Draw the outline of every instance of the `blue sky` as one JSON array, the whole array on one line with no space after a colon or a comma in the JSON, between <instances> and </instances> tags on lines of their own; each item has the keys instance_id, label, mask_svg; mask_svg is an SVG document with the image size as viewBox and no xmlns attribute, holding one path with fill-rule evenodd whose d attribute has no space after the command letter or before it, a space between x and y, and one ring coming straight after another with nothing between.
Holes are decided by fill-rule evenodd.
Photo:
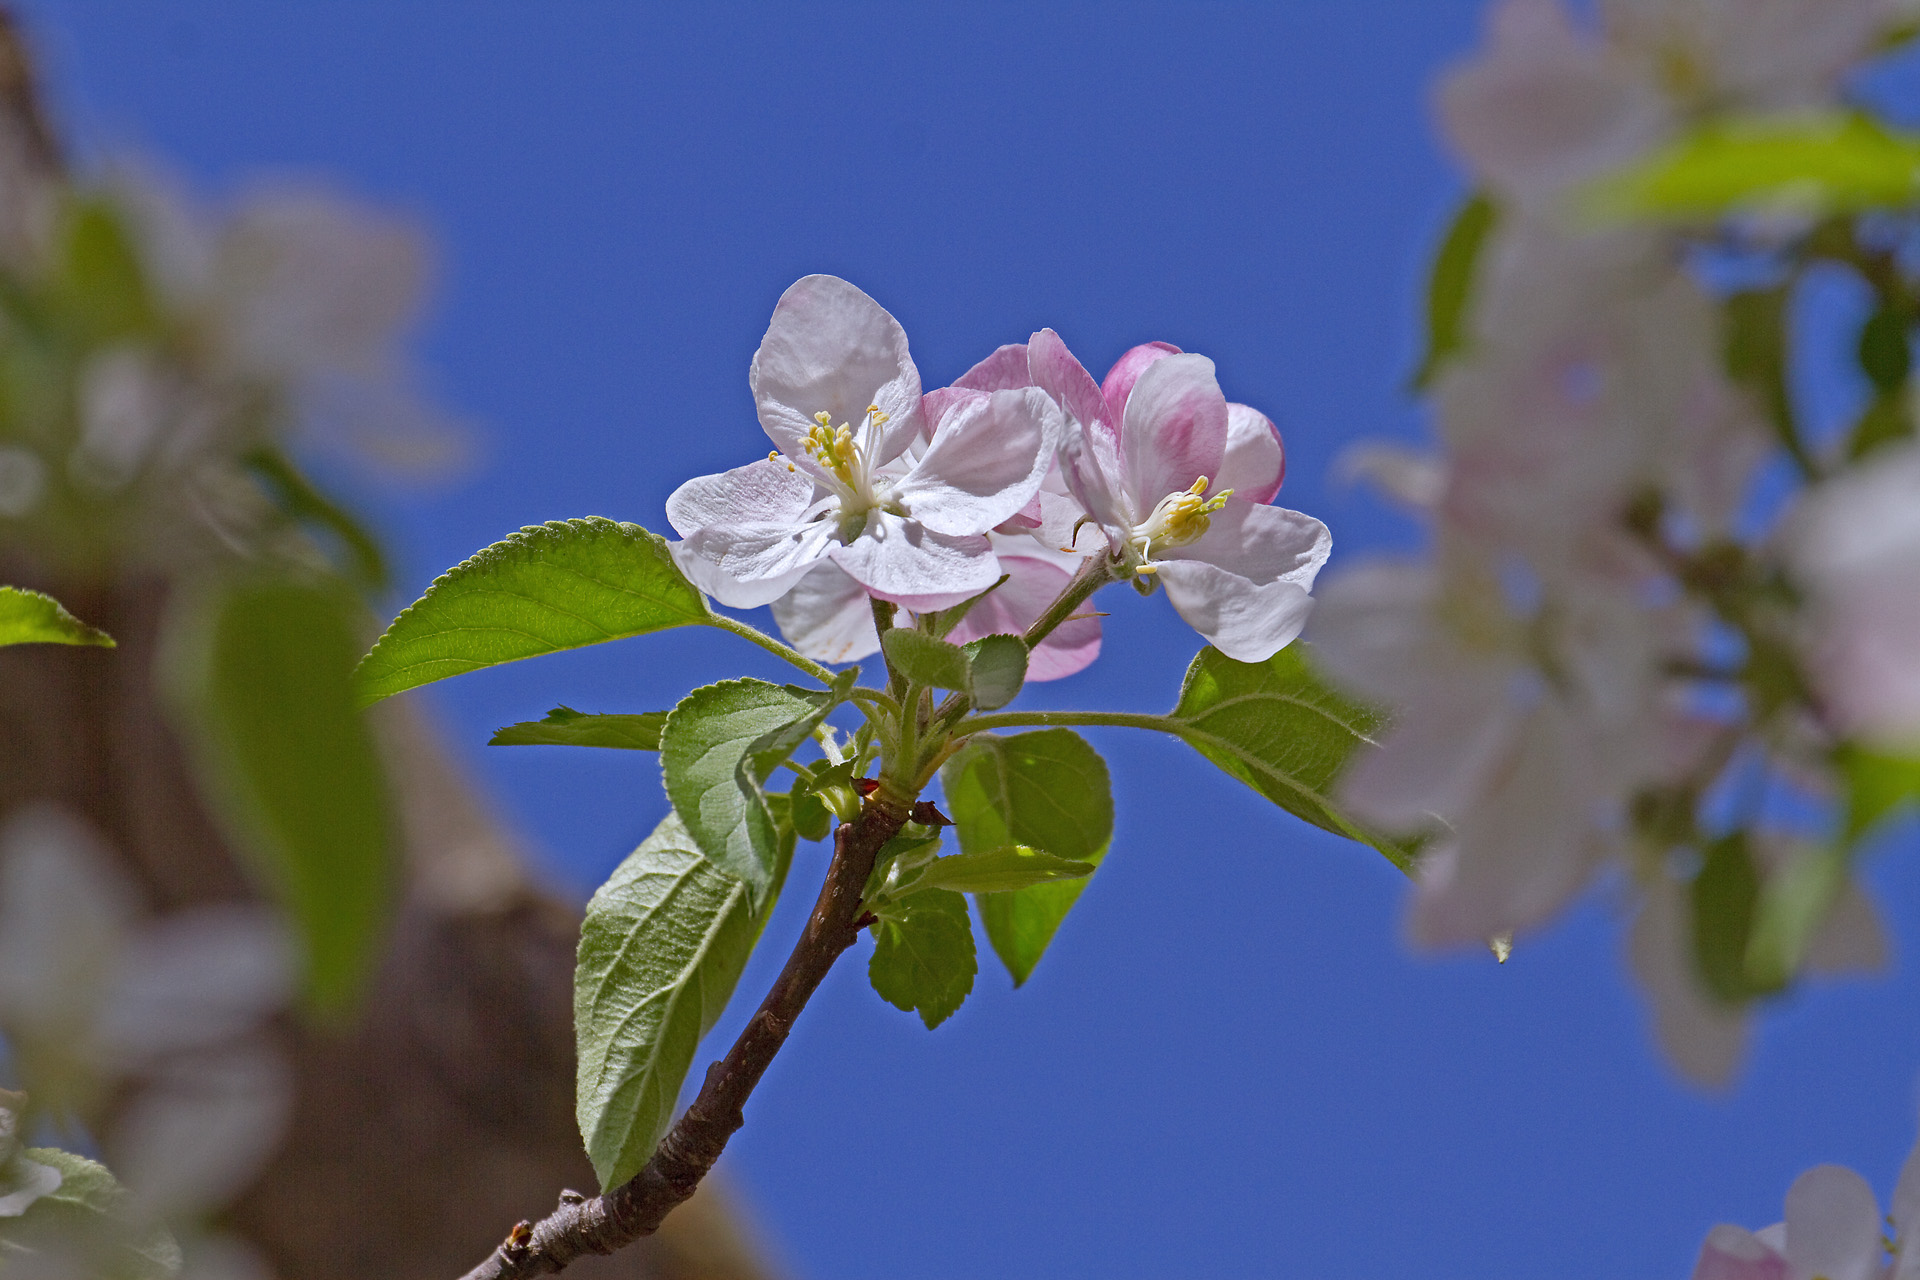
<instances>
[{"instance_id":1,"label":"blue sky","mask_svg":"<svg viewBox=\"0 0 1920 1280\"><path fill-rule=\"evenodd\" d=\"M853 279L903 320L928 385L941 385L997 345L1051 324L1097 370L1132 343L1157 337L1214 357L1227 393L1274 416L1290 446L1285 501L1331 523L1340 560L1413 541L1408 525L1332 480L1330 463L1352 438L1421 430L1401 387L1415 352L1421 264L1459 191L1425 119L1431 78L1478 38L1477 4L1448 0L1134 6L508 3L263 5L28 0L62 125L92 152L141 150L219 193L262 171L316 173L416 215L442 242L439 292L420 344L445 401L478 424L475 466L438 488L398 491L342 477L397 546L408 599L438 571L525 522L597 513L662 527L661 502L681 480L763 454L744 374L775 298L797 276L823 270ZM1913 1135L1920 993L1910 965L1874 981L1816 986L1768 1016L1750 1070L1725 1097L1683 1087L1658 1060L1621 963L1619 903L1604 890L1497 968L1486 955L1415 956L1400 939L1405 883L1378 857L1297 823L1173 743L1095 734L1113 769L1118 817L1114 851L1026 989L988 968L964 1010L932 1034L870 993L857 959L834 973L762 1087L725 1164L799 1277L1537 1277L1682 1277L1712 1221L1770 1222L1794 1173L1824 1159L1856 1165L1885 1192ZM487 732L561 702L601 711L667 707L691 684L768 667L713 635L672 634L471 676L427 694L481 779L560 885L584 896L665 811L652 761L611 753L484 749ZM1105 657L1088 673L1028 696L1054 706L1165 709L1197 641L1159 601L1114 597ZM1872 869L1906 954L1920 926L1913 862L1882 857ZM764 989L811 894L784 902L742 990ZM800 855L796 886L819 874L819 852Z\"/></svg>"}]
</instances>

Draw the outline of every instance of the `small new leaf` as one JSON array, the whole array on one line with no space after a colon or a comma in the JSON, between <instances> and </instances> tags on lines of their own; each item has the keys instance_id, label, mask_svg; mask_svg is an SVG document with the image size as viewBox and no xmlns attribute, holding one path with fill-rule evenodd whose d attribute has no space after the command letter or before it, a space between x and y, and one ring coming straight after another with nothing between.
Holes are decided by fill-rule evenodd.
<instances>
[{"instance_id":1,"label":"small new leaf","mask_svg":"<svg viewBox=\"0 0 1920 1280\"><path fill-rule=\"evenodd\" d=\"M700 855L678 817L671 813L590 899L582 927L575 981L578 1122L590 1158L605 1190L627 1181L645 1164L672 1120L676 1101L699 1043L725 1008L769 913L752 910L747 886ZM784 876L786 857L781 858L767 896L769 905Z\"/></svg>"},{"instance_id":2,"label":"small new leaf","mask_svg":"<svg viewBox=\"0 0 1920 1280\"><path fill-rule=\"evenodd\" d=\"M1383 718L1331 689L1310 669L1303 643L1295 643L1261 664L1238 663L1208 646L1192 662L1171 720L1173 728L1201 754L1284 809L1320 827L1373 846L1404 871L1413 869L1414 849L1359 827L1332 804L1331 789L1339 773L1359 746L1370 743Z\"/></svg>"},{"instance_id":3,"label":"small new leaf","mask_svg":"<svg viewBox=\"0 0 1920 1280\"><path fill-rule=\"evenodd\" d=\"M870 981L876 993L902 1011L917 1012L928 1029L936 1027L960 1007L972 988L978 966L966 901L959 893L933 889L904 899L872 927L876 945L869 967Z\"/></svg>"},{"instance_id":4,"label":"small new leaf","mask_svg":"<svg viewBox=\"0 0 1920 1280\"><path fill-rule=\"evenodd\" d=\"M987 855L1010 846L1031 847L1073 864L1097 866L1106 855L1112 831L1113 810L1106 764L1085 740L1068 729L1047 729L1005 737L979 735L943 768L941 778L963 855ZM1085 876L983 895L976 900L989 941L1018 986L1026 981L1088 881Z\"/></svg>"},{"instance_id":5,"label":"small new leaf","mask_svg":"<svg viewBox=\"0 0 1920 1280\"><path fill-rule=\"evenodd\" d=\"M438 578L420 599L399 615L362 661L356 674L362 705L437 680L502 663L713 620L703 597L674 564L664 539L637 525L591 517L528 527L482 551Z\"/></svg>"},{"instance_id":6,"label":"small new leaf","mask_svg":"<svg viewBox=\"0 0 1920 1280\"><path fill-rule=\"evenodd\" d=\"M0 646L28 643L48 643L95 646L110 648L116 647L113 639L104 632L82 622L51 597L38 592L9 586L0 586Z\"/></svg>"},{"instance_id":7,"label":"small new leaf","mask_svg":"<svg viewBox=\"0 0 1920 1280\"><path fill-rule=\"evenodd\" d=\"M757 900L772 884L778 847L776 825L761 784L812 732L835 705L835 695L741 678L695 689L668 715L659 739L666 793L698 849L716 866L750 885Z\"/></svg>"},{"instance_id":8,"label":"small new leaf","mask_svg":"<svg viewBox=\"0 0 1920 1280\"><path fill-rule=\"evenodd\" d=\"M1038 885L1083 879L1097 869L1094 863L1069 860L1025 846L1011 845L986 851L938 857L912 881L912 891L939 888L963 893L988 894L1018 891Z\"/></svg>"},{"instance_id":9,"label":"small new leaf","mask_svg":"<svg viewBox=\"0 0 1920 1280\"><path fill-rule=\"evenodd\" d=\"M1007 705L1018 695L1024 682L1028 660L1028 649L1021 637L1005 634L989 634L963 646L969 670L969 691L975 707L984 711L991 711Z\"/></svg>"},{"instance_id":10,"label":"small new leaf","mask_svg":"<svg viewBox=\"0 0 1920 1280\"><path fill-rule=\"evenodd\" d=\"M914 629L901 627L889 630L883 637L883 646L888 662L894 670L916 684L927 687L964 691L968 689L968 665L966 656L961 648Z\"/></svg>"},{"instance_id":11,"label":"small new leaf","mask_svg":"<svg viewBox=\"0 0 1920 1280\"><path fill-rule=\"evenodd\" d=\"M550 745L596 747L651 751L659 750L661 730L669 713L660 711L634 714L604 714L584 713L562 705L553 709L540 721L518 723L496 730L488 745Z\"/></svg>"},{"instance_id":12,"label":"small new leaf","mask_svg":"<svg viewBox=\"0 0 1920 1280\"><path fill-rule=\"evenodd\" d=\"M59 1186L25 1204L22 1213L0 1216L0 1257L19 1257L21 1270L32 1271L31 1256L40 1252L52 1257L70 1257L72 1249L82 1249L89 1265L86 1275L104 1280L169 1280L180 1273L183 1255L174 1239L162 1226L138 1220L133 1214L129 1194L103 1165L74 1153L54 1148L27 1148L18 1153L20 1160L59 1172ZM67 1275L67 1271L56 1267L54 1274Z\"/></svg>"}]
</instances>

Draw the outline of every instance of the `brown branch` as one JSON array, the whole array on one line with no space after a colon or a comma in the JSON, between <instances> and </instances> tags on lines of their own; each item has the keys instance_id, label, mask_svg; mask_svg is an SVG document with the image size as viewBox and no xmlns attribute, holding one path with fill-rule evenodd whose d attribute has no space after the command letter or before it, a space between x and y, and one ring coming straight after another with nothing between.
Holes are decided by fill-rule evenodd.
<instances>
[{"instance_id":1,"label":"brown branch","mask_svg":"<svg viewBox=\"0 0 1920 1280\"><path fill-rule=\"evenodd\" d=\"M819 897L800 938L767 996L725 1057L711 1066L698 1096L668 1132L649 1161L632 1180L596 1199L563 1192L557 1209L537 1224L522 1222L466 1280L509 1280L557 1272L585 1253L609 1254L655 1231L668 1213L689 1198L719 1157L731 1135L744 1124L744 1104L785 1041L797 1017L839 956L857 940L860 897L879 850L909 817L907 805L883 789L869 796L857 818L836 831L835 848Z\"/></svg>"}]
</instances>

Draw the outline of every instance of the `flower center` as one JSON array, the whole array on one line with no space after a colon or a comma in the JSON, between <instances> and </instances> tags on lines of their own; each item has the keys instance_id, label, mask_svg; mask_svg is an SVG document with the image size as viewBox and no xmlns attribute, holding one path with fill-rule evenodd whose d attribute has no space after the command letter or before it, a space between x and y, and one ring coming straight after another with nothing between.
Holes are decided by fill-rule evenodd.
<instances>
[{"instance_id":1,"label":"flower center","mask_svg":"<svg viewBox=\"0 0 1920 1280\"><path fill-rule=\"evenodd\" d=\"M1189 545L1203 536L1210 527L1210 515L1223 507L1234 490L1226 489L1209 498L1205 496L1210 482L1207 476L1200 476L1188 490L1174 492L1161 499L1146 520L1134 528L1127 541L1127 548L1137 574L1155 573L1159 567L1151 559L1154 547L1173 548Z\"/></svg>"}]
</instances>

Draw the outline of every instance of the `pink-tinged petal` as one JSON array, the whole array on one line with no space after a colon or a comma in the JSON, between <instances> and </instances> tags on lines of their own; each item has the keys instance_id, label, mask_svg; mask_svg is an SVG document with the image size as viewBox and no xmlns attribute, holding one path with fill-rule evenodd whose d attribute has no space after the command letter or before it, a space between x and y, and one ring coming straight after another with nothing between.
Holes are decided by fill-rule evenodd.
<instances>
[{"instance_id":1,"label":"pink-tinged petal","mask_svg":"<svg viewBox=\"0 0 1920 1280\"><path fill-rule=\"evenodd\" d=\"M1000 567L1009 579L972 607L947 638L957 645L990 634L1022 634L1068 586L1072 575L1063 568L1043 560L1017 554L1000 554ZM1046 681L1077 673L1097 658L1102 643L1099 618L1086 615L1064 622L1048 635L1030 655L1026 680Z\"/></svg>"},{"instance_id":2,"label":"pink-tinged petal","mask_svg":"<svg viewBox=\"0 0 1920 1280\"><path fill-rule=\"evenodd\" d=\"M1123 465L1119 455L1117 441L1102 429L1068 424L1059 449L1060 472L1070 494L1069 501L1104 532L1109 549L1117 552L1124 542L1127 531L1146 512L1135 514L1121 490ZM1077 528L1066 531L1060 544L1088 552L1095 550L1096 540L1090 534L1082 538ZM1080 515L1074 515L1076 526Z\"/></svg>"},{"instance_id":3,"label":"pink-tinged petal","mask_svg":"<svg viewBox=\"0 0 1920 1280\"><path fill-rule=\"evenodd\" d=\"M766 522L708 526L695 531L684 542L669 544L676 562L696 586L727 607L752 608L771 603L790 590L825 553L832 542L832 520L797 523Z\"/></svg>"},{"instance_id":4,"label":"pink-tinged petal","mask_svg":"<svg viewBox=\"0 0 1920 1280\"><path fill-rule=\"evenodd\" d=\"M1795 1181L1787 1192L1785 1257L1793 1276L1826 1280L1877 1280L1882 1252L1879 1209L1873 1191L1859 1174L1842 1166L1826 1164L1805 1171Z\"/></svg>"},{"instance_id":5,"label":"pink-tinged petal","mask_svg":"<svg viewBox=\"0 0 1920 1280\"><path fill-rule=\"evenodd\" d=\"M1227 438L1219 475L1212 477L1213 492L1230 489L1237 496L1257 504L1271 503L1281 488L1285 473L1284 447L1278 428L1262 413L1245 405L1230 402L1227 407Z\"/></svg>"},{"instance_id":6,"label":"pink-tinged petal","mask_svg":"<svg viewBox=\"0 0 1920 1280\"><path fill-rule=\"evenodd\" d=\"M1745 1055L1754 1021L1748 1008L1726 1005L1707 991L1695 968L1691 896L1684 885L1663 876L1647 884L1643 901L1629 932L1628 957L1631 968L1651 1002L1655 1033L1670 1062L1684 1075L1703 1086L1725 1088Z\"/></svg>"},{"instance_id":7,"label":"pink-tinged petal","mask_svg":"<svg viewBox=\"0 0 1920 1280\"><path fill-rule=\"evenodd\" d=\"M800 443L823 411L835 426L846 424L857 431L871 404L889 415L876 456L869 461L876 466L895 458L922 431L921 380L909 354L907 337L898 322L863 291L836 276L813 275L796 282L782 295L750 368L750 382L763 428L782 453L804 468L813 469Z\"/></svg>"},{"instance_id":8,"label":"pink-tinged petal","mask_svg":"<svg viewBox=\"0 0 1920 1280\"><path fill-rule=\"evenodd\" d=\"M1692 1280L1789 1280L1786 1261L1749 1231L1730 1224L1716 1225L1708 1234L1692 1274Z\"/></svg>"},{"instance_id":9,"label":"pink-tinged petal","mask_svg":"<svg viewBox=\"0 0 1920 1280\"><path fill-rule=\"evenodd\" d=\"M1395 722L1379 742L1359 756L1339 781L1339 797L1358 819L1391 833L1410 834L1454 819L1473 803L1515 731L1517 718L1506 699L1504 681L1492 672L1462 672L1459 680L1434 687L1415 700L1397 707ZM1316 642L1316 654L1328 651L1324 643Z\"/></svg>"},{"instance_id":10,"label":"pink-tinged petal","mask_svg":"<svg viewBox=\"0 0 1920 1280\"><path fill-rule=\"evenodd\" d=\"M693 478L682 485L666 500L666 515L673 528L685 538L710 525L733 525L752 522L799 523L815 499L817 488L811 476L792 469L784 462L765 459L721 473Z\"/></svg>"},{"instance_id":11,"label":"pink-tinged petal","mask_svg":"<svg viewBox=\"0 0 1920 1280\"><path fill-rule=\"evenodd\" d=\"M919 612L948 608L982 592L1001 577L998 563L985 536L944 536L918 523L887 512L870 513L865 531L849 544L829 548L832 559L871 594Z\"/></svg>"},{"instance_id":12,"label":"pink-tinged petal","mask_svg":"<svg viewBox=\"0 0 1920 1280\"><path fill-rule=\"evenodd\" d=\"M821 662L838 663L857 661L881 649L870 600L864 589L828 558L817 563L790 592L772 603L774 619L789 643L803 654Z\"/></svg>"},{"instance_id":13,"label":"pink-tinged petal","mask_svg":"<svg viewBox=\"0 0 1920 1280\"><path fill-rule=\"evenodd\" d=\"M1194 544L1170 550L1159 563L1159 576L1177 613L1218 649L1240 662L1262 662L1292 642L1300 633L1312 604L1309 592L1331 549L1330 533L1319 520L1285 509L1232 500L1211 518L1210 530Z\"/></svg>"},{"instance_id":14,"label":"pink-tinged petal","mask_svg":"<svg viewBox=\"0 0 1920 1280\"><path fill-rule=\"evenodd\" d=\"M927 450L891 491L917 521L936 532L957 536L984 534L1023 508L1037 493L1052 465L1065 422L1058 407L1041 389L1029 388L993 392L957 405L944 417Z\"/></svg>"},{"instance_id":15,"label":"pink-tinged petal","mask_svg":"<svg viewBox=\"0 0 1920 1280\"><path fill-rule=\"evenodd\" d=\"M1044 328L1032 336L1027 347L1031 383L1049 394L1070 418L1086 427L1095 427L1117 438L1119 420L1109 414L1100 387L1054 331Z\"/></svg>"},{"instance_id":16,"label":"pink-tinged petal","mask_svg":"<svg viewBox=\"0 0 1920 1280\"><path fill-rule=\"evenodd\" d=\"M923 417L923 430L928 438L938 433L942 421L956 410L975 401L984 400L986 393L957 385L928 392L922 397Z\"/></svg>"},{"instance_id":17,"label":"pink-tinged petal","mask_svg":"<svg viewBox=\"0 0 1920 1280\"><path fill-rule=\"evenodd\" d=\"M1014 389L1035 385L1029 369L1027 344L1007 344L1002 346L955 381L954 386L986 392Z\"/></svg>"},{"instance_id":18,"label":"pink-tinged petal","mask_svg":"<svg viewBox=\"0 0 1920 1280\"><path fill-rule=\"evenodd\" d=\"M1220 473L1227 437L1227 406L1214 375L1214 363L1202 355L1169 355L1149 365L1140 375L1129 396L1120 438L1125 470L1124 490L1143 519L1164 496L1189 488L1198 477L1214 478Z\"/></svg>"},{"instance_id":19,"label":"pink-tinged petal","mask_svg":"<svg viewBox=\"0 0 1920 1280\"><path fill-rule=\"evenodd\" d=\"M1139 345L1124 353L1109 371L1101 386L1102 394L1113 422L1124 421L1124 409L1134 385L1145 368L1168 355L1181 354L1180 349L1168 343L1155 341Z\"/></svg>"}]
</instances>

